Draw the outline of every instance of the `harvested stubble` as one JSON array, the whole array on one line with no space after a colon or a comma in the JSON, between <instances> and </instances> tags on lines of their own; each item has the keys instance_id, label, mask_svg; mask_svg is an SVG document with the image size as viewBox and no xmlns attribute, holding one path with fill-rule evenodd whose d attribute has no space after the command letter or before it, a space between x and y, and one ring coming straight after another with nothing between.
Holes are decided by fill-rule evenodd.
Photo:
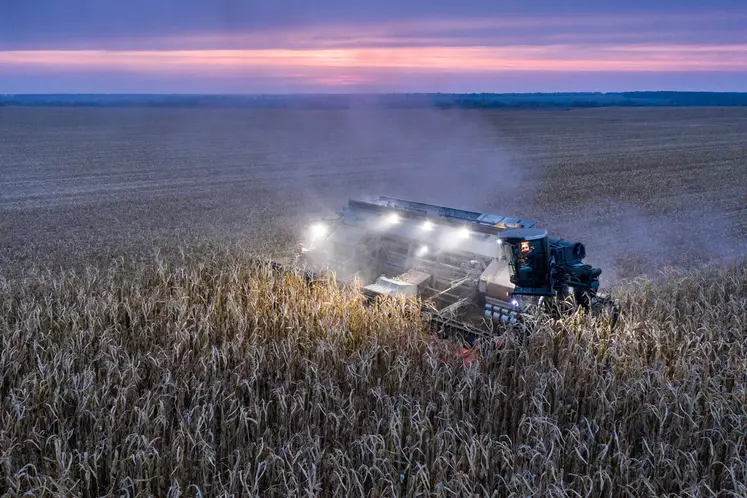
<instances>
[{"instance_id":1,"label":"harvested stubble","mask_svg":"<svg viewBox=\"0 0 747 498\"><path fill-rule=\"evenodd\" d=\"M617 292L623 315L613 332L604 321L575 316L556 322L544 318L527 325L531 334L504 332L501 349L482 345L477 362L466 365L452 354L452 345L425 335L414 303L395 301L375 307L364 306L356 289L339 290L329 282L309 288L294 274L276 273L238 253L192 254L172 263L116 264L105 272L42 274L0 284L0 491L10 494L96 496L105 494L148 495L335 495L538 496L747 495L747 419L746 374L747 274L741 266L716 272L669 275L663 283L635 282Z\"/></svg>"}]
</instances>

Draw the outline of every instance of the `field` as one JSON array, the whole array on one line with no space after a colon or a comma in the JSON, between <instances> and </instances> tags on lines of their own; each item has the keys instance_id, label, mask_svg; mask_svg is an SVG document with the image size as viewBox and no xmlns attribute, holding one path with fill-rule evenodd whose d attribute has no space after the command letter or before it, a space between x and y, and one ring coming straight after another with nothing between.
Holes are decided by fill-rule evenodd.
<instances>
[{"instance_id":1,"label":"field","mask_svg":"<svg viewBox=\"0 0 747 498\"><path fill-rule=\"evenodd\" d=\"M0 230L3 234L3 256L10 266L45 255L54 262L103 261L150 246L172 247L202 239L218 240L283 253L292 247L311 213L329 213L354 196L388 194L537 220L554 235L586 242L590 261L603 267L612 279L619 273L629 278L671 263L692 265L742 251L747 230L747 184L743 178L747 162L747 112L742 108L612 108L564 111L306 110L0 108Z\"/></svg>"},{"instance_id":2,"label":"field","mask_svg":"<svg viewBox=\"0 0 747 498\"><path fill-rule=\"evenodd\" d=\"M747 111L740 109L601 109L562 111L91 109L0 108L0 493L42 495L332 495L543 496L747 496L747 274L742 262L747 234ZM472 364L454 356L454 346L427 335L414 305L404 301L366 308L356 289L307 288L293 274L273 273L256 256L279 256L292 251L296 236L315 213L329 213L350 197L384 193L535 219L557 236L581 240L621 307L621 322L611 331L607 320L574 315L557 322L546 316L479 346Z\"/></svg>"}]
</instances>

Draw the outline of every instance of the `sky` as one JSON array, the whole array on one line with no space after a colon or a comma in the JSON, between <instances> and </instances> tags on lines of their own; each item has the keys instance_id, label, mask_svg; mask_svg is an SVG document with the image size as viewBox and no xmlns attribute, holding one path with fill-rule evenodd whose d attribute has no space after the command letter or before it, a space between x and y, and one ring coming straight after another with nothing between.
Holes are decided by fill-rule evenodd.
<instances>
[{"instance_id":1,"label":"sky","mask_svg":"<svg viewBox=\"0 0 747 498\"><path fill-rule=\"evenodd\" d=\"M661 90L716 91L747 91L747 2L743 0L630 0L624 2L580 0L367 0L0 0L0 93L243 93L534 92Z\"/></svg>"}]
</instances>

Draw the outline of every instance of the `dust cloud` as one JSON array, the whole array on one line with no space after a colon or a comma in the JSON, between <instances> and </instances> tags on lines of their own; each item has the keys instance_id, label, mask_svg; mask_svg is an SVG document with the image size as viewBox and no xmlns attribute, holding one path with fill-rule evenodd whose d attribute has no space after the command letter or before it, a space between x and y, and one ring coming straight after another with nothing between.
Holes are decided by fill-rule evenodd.
<instances>
[{"instance_id":1,"label":"dust cloud","mask_svg":"<svg viewBox=\"0 0 747 498\"><path fill-rule=\"evenodd\" d=\"M535 220L553 236L583 242L587 247L587 262L603 269L604 286L644 274L653 278L668 267L691 268L744 257L747 253L744 236L734 226L734 215L728 216L722 211L725 207L700 196L696 199L674 179L663 179L662 191L650 195L666 198L673 208L646 199L630 201L613 188L606 192L582 182L564 181L561 169L574 159L574 150L562 149L570 157L558 165L548 150L537 153L547 138L546 132L519 139L503 132L512 125L505 116L499 124L489 118L489 113L451 110L403 110L360 108L348 110L336 117L334 146L314 121L305 124L299 133L313 165L298 165L300 170L291 175L307 178L307 183L295 186L298 198L315 213L330 213L344 205L349 198L369 199L384 195ZM740 192L719 192L718 196L730 199L739 198ZM525 145L527 141L537 142L534 149ZM604 169L593 180L603 179ZM590 153L579 148L578 156Z\"/></svg>"},{"instance_id":2,"label":"dust cloud","mask_svg":"<svg viewBox=\"0 0 747 498\"><path fill-rule=\"evenodd\" d=\"M328 212L341 208L349 198L371 199L384 195L479 211L489 211L497 206L510 210L522 199L531 198L534 189L508 151L503 148L499 132L480 113L454 110L397 110L366 107L346 110L335 116L332 126L321 127L313 112L306 116L308 121L297 122L293 145L305 150L306 161L290 165L286 162L289 185L294 197L304 201L309 209L316 212Z\"/></svg>"}]
</instances>

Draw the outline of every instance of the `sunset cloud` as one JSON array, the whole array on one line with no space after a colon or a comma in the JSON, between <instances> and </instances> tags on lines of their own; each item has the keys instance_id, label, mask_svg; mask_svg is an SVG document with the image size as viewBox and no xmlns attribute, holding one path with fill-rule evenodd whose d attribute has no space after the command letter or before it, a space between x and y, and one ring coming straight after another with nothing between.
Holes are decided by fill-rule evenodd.
<instances>
[{"instance_id":1,"label":"sunset cloud","mask_svg":"<svg viewBox=\"0 0 747 498\"><path fill-rule=\"evenodd\" d=\"M640 12L591 11L561 14L516 12L510 15L417 18L393 16L367 19L350 13L302 23L299 17L275 18L271 8L258 17L245 17L218 29L206 20L188 16L158 31L150 18L143 27L113 24L111 33L81 27L79 33L43 34L32 40L26 31L10 27L0 37L0 92L9 81L14 90L43 77L71 81L90 75L107 82L106 74L144 83L143 92L151 91L145 82L159 79L158 91L171 80L177 93L186 81L202 80L204 89L223 81L242 91L266 91L274 80L286 91L329 88L399 90L423 78L422 91L451 91L468 87L485 91L507 91L516 85L501 85L511 74L541 82L546 91L558 90L552 83L556 75L564 74L567 82L572 74L605 74L612 81L611 74L640 74L638 81L651 81L650 86L632 89L656 89L665 80L651 75L688 75L694 89L721 89L723 84L700 88L705 80L694 75L718 74L736 90L747 88L747 10L675 11L640 16ZM606 90L610 88L582 87L577 90ZM198 0L193 1L207 12L213 12ZM457 75L467 82L454 87ZM247 85L237 84L243 77Z\"/></svg>"},{"instance_id":2,"label":"sunset cloud","mask_svg":"<svg viewBox=\"0 0 747 498\"><path fill-rule=\"evenodd\" d=\"M356 69L396 69L420 72L438 71L471 73L476 72L533 71L656 71L747 71L747 44L741 45L679 45L645 46L629 45L589 46L567 45L488 47L400 47L392 48L302 49L146 51L12 51L0 52L0 66L39 67L52 69L77 68L88 70L119 70L148 73L201 75L206 77L249 71L291 71L301 68L338 70L343 68L353 80ZM331 79L340 77L330 72Z\"/></svg>"}]
</instances>

